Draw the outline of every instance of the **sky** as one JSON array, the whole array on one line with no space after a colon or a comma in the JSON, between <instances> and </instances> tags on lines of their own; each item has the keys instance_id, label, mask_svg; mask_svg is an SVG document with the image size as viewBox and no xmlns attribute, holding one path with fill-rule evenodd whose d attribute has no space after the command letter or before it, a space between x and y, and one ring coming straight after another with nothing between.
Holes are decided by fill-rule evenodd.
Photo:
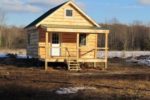
<instances>
[{"instance_id":1,"label":"sky","mask_svg":"<svg viewBox=\"0 0 150 100\"><path fill-rule=\"evenodd\" d=\"M93 19L99 23L108 23L112 21L114 19L118 19L119 22L127 24L133 23L135 21L140 21L146 24L150 23L150 0L74 0L75 3L82 9ZM44 13L51 8L68 0L0 0L0 12L4 12L5 14L5 22L7 25L24 26L28 25L31 22Z\"/></svg>"}]
</instances>

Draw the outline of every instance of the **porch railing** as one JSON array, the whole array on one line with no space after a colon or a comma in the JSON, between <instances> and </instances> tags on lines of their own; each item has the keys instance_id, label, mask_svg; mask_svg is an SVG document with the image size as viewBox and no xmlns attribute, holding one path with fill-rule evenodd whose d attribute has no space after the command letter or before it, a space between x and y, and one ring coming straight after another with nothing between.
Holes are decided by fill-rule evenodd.
<instances>
[{"instance_id":1,"label":"porch railing","mask_svg":"<svg viewBox=\"0 0 150 100\"><path fill-rule=\"evenodd\" d=\"M87 50L83 50L82 47L77 48L80 50L75 49L77 50L69 50L69 48L65 47L50 47L49 45L48 50L50 52L47 53L49 58L56 58L57 57L62 58L60 57L67 59L72 58L76 59L79 59L88 54L92 52L93 54L93 59L107 59L108 52L108 48L99 48L99 47ZM60 50L60 56L51 56L52 50L52 48L59 48ZM77 54L78 54L78 58L77 58ZM42 47L44 47L43 45ZM87 46L86 48L88 48ZM86 59L85 57L84 59ZM80 52L77 52L78 51Z\"/></svg>"}]
</instances>

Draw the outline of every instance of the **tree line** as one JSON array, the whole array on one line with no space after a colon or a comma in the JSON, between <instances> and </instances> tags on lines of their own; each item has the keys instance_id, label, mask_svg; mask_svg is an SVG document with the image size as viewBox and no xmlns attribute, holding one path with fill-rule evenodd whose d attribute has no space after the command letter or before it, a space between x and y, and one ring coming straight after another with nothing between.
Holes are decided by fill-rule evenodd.
<instances>
[{"instance_id":1,"label":"tree line","mask_svg":"<svg viewBox=\"0 0 150 100\"><path fill-rule=\"evenodd\" d=\"M26 47L26 43L27 37L26 33L22 27L10 26L0 26L0 48L3 49L25 49Z\"/></svg>"},{"instance_id":2,"label":"tree line","mask_svg":"<svg viewBox=\"0 0 150 100\"><path fill-rule=\"evenodd\" d=\"M112 50L150 50L150 28L149 26L136 23L131 25L129 25L118 23L114 23L112 24L101 24L102 28L105 28L110 29L109 40L109 49ZM5 26L0 26L0 48L16 49L17 48L21 49L25 49L27 44L27 35L23 27L9 26L3 25ZM99 46L104 45L104 37L101 38L99 37L100 38L98 43L100 43Z\"/></svg>"},{"instance_id":3,"label":"tree line","mask_svg":"<svg viewBox=\"0 0 150 100\"><path fill-rule=\"evenodd\" d=\"M5 12L3 12L0 8L0 49L4 48L9 49L15 49L20 48L18 49L26 48L26 44L27 36L25 30L24 31L23 27L10 26L6 25L6 19Z\"/></svg>"},{"instance_id":4,"label":"tree line","mask_svg":"<svg viewBox=\"0 0 150 100\"><path fill-rule=\"evenodd\" d=\"M100 24L102 28L106 28L110 30L109 39L109 50L150 50L150 25L145 25L138 21L134 22L134 23L129 25L120 23L115 19L109 23L105 24ZM27 44L27 34L23 27L9 26L5 24L5 15L1 10L0 13L0 48L13 49L25 49ZM100 46L104 46L104 40L105 40L104 36L99 35L99 39L98 44Z\"/></svg>"},{"instance_id":5,"label":"tree line","mask_svg":"<svg viewBox=\"0 0 150 100\"><path fill-rule=\"evenodd\" d=\"M134 22L134 23L130 25L122 24L117 22L109 24L101 24L102 28L106 28L110 30L109 39L109 49L112 50L150 50L150 27L149 25L145 25L138 21ZM104 45L104 41L103 43L101 40L104 40L104 37L103 37L100 39L100 42L99 46Z\"/></svg>"}]
</instances>

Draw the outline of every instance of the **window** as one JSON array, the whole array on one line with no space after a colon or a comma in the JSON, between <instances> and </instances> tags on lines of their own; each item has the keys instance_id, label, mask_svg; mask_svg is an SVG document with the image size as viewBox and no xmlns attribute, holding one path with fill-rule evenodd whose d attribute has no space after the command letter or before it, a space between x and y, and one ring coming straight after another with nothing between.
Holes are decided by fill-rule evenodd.
<instances>
[{"instance_id":1,"label":"window","mask_svg":"<svg viewBox=\"0 0 150 100\"><path fill-rule=\"evenodd\" d=\"M73 15L73 11L71 10L66 10L66 16L68 17L72 17Z\"/></svg>"},{"instance_id":2,"label":"window","mask_svg":"<svg viewBox=\"0 0 150 100\"><path fill-rule=\"evenodd\" d=\"M79 41L80 45L79 43L80 46L85 46L86 44L86 34L80 34L79 37Z\"/></svg>"},{"instance_id":3,"label":"window","mask_svg":"<svg viewBox=\"0 0 150 100\"><path fill-rule=\"evenodd\" d=\"M52 36L52 43L54 44L58 44L59 42L59 34L57 33L53 33Z\"/></svg>"}]
</instances>

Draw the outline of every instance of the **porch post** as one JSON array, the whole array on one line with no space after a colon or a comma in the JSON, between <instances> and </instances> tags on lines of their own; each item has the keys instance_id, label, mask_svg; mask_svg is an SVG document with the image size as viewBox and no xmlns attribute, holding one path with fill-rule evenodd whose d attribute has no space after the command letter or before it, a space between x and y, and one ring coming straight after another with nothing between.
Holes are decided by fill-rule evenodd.
<instances>
[{"instance_id":1,"label":"porch post","mask_svg":"<svg viewBox=\"0 0 150 100\"><path fill-rule=\"evenodd\" d=\"M47 62L48 58L48 32L45 32L45 71L47 71L48 67L48 60Z\"/></svg>"},{"instance_id":2,"label":"porch post","mask_svg":"<svg viewBox=\"0 0 150 100\"><path fill-rule=\"evenodd\" d=\"M77 45L76 44L77 48L77 52L76 54L77 58L77 62L79 58L79 33L77 33L77 41L76 39Z\"/></svg>"},{"instance_id":3,"label":"porch post","mask_svg":"<svg viewBox=\"0 0 150 100\"><path fill-rule=\"evenodd\" d=\"M109 68L108 67L108 34L110 33L105 33L105 69Z\"/></svg>"},{"instance_id":4,"label":"porch post","mask_svg":"<svg viewBox=\"0 0 150 100\"><path fill-rule=\"evenodd\" d=\"M96 41L95 42L96 46L94 52L94 59L97 59L97 54L98 48L97 50L98 46L98 33L94 34L96 35L96 40L95 38ZM97 66L97 63L95 61L94 63L94 68L98 67Z\"/></svg>"}]
</instances>

